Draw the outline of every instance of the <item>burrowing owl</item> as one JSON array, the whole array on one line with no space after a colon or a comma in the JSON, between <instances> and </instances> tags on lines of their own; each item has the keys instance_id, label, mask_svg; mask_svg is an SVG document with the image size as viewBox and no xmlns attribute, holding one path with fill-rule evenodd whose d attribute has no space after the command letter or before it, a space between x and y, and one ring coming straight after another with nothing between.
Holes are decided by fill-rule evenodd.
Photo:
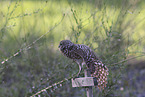
<instances>
[{"instance_id":1,"label":"burrowing owl","mask_svg":"<svg viewBox=\"0 0 145 97\"><path fill-rule=\"evenodd\" d=\"M97 79L98 84L98 88L100 89L102 88L103 90L105 86L106 88L107 80L107 75L109 74L108 72L108 68L97 58L95 54L88 46L81 44L75 44L73 43L69 40L62 40L59 45L60 50L63 54L69 58L74 60L78 65L79 63L79 69L78 76L82 68L82 64L85 63L87 68L90 69L91 73L92 78L93 77L96 77Z\"/></svg>"}]
</instances>

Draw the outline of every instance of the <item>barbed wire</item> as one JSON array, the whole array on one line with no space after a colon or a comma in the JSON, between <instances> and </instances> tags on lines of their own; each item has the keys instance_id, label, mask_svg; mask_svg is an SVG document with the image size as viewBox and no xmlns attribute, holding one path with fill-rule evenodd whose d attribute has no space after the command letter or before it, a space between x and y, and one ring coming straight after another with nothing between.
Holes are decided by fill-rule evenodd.
<instances>
[{"instance_id":1,"label":"barbed wire","mask_svg":"<svg viewBox=\"0 0 145 97\"><path fill-rule=\"evenodd\" d=\"M65 16L65 14L63 14L62 19L61 18L60 22L56 23L51 29L42 35L31 43L29 44L24 48L20 49L15 53L11 56L7 58L2 61L1 60L1 64L3 64L9 60L16 56L23 51L26 50L30 49L32 46L33 45L43 37L51 31L56 27L61 24L61 23L63 20Z\"/></svg>"},{"instance_id":2,"label":"barbed wire","mask_svg":"<svg viewBox=\"0 0 145 97\"><path fill-rule=\"evenodd\" d=\"M49 89L50 89L56 86L61 86L61 84L73 78L77 77L77 74L74 75L68 78L66 78L60 81L53 84L52 85L45 88L39 91L31 96L29 97L36 97L34 96L41 94L39 93L45 92Z\"/></svg>"}]
</instances>

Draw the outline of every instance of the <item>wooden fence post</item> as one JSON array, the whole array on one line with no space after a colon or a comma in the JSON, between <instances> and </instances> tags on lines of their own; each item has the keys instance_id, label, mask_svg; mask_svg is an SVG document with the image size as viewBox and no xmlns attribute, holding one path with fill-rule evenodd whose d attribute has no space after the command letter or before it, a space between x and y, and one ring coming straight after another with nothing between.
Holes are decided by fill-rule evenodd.
<instances>
[{"instance_id":1,"label":"wooden fence post","mask_svg":"<svg viewBox=\"0 0 145 97\"><path fill-rule=\"evenodd\" d=\"M93 93L92 86L90 86L86 87L86 89L87 97L93 97ZM91 77L90 69L86 69L84 70L85 74L85 77Z\"/></svg>"},{"instance_id":2,"label":"wooden fence post","mask_svg":"<svg viewBox=\"0 0 145 97\"><path fill-rule=\"evenodd\" d=\"M97 82L97 78L95 77L91 77L90 69L86 69L85 71L84 69L84 73L85 77L76 78L72 78L72 87L84 87L86 89L87 97L93 97L93 91L92 87L97 85L98 83Z\"/></svg>"}]
</instances>

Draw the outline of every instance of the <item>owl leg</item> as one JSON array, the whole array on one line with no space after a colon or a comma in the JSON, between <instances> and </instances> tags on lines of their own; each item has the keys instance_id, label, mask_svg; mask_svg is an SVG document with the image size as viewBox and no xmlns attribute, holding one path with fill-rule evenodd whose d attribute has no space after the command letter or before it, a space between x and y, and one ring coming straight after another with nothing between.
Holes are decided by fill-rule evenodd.
<instances>
[{"instance_id":1,"label":"owl leg","mask_svg":"<svg viewBox=\"0 0 145 97\"><path fill-rule=\"evenodd\" d=\"M78 63L79 67L79 72L78 70L77 76L73 77L73 79L78 78L80 73L82 69L82 66L79 64Z\"/></svg>"},{"instance_id":2,"label":"owl leg","mask_svg":"<svg viewBox=\"0 0 145 97\"><path fill-rule=\"evenodd\" d=\"M78 77L82 69L82 67L79 63L79 73L78 71L77 77Z\"/></svg>"}]
</instances>

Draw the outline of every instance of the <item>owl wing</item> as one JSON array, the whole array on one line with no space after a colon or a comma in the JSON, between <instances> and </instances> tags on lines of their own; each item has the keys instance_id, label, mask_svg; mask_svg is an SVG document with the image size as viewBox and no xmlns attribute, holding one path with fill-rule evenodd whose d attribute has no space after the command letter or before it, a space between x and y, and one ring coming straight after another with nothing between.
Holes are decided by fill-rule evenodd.
<instances>
[{"instance_id":1,"label":"owl wing","mask_svg":"<svg viewBox=\"0 0 145 97\"><path fill-rule=\"evenodd\" d=\"M95 70L95 65L94 67L95 63L94 62L98 60L98 59L95 54L88 46L81 44L75 44L76 46L75 45L73 51L78 54L82 57L84 62L85 62L87 67L91 70L91 72L92 74Z\"/></svg>"},{"instance_id":2,"label":"owl wing","mask_svg":"<svg viewBox=\"0 0 145 97\"><path fill-rule=\"evenodd\" d=\"M73 49L72 47L71 52L79 56L83 59L84 62L86 62L86 61L88 57L86 57L90 54L87 52L90 52L90 50L88 46L81 44L74 44Z\"/></svg>"}]
</instances>

